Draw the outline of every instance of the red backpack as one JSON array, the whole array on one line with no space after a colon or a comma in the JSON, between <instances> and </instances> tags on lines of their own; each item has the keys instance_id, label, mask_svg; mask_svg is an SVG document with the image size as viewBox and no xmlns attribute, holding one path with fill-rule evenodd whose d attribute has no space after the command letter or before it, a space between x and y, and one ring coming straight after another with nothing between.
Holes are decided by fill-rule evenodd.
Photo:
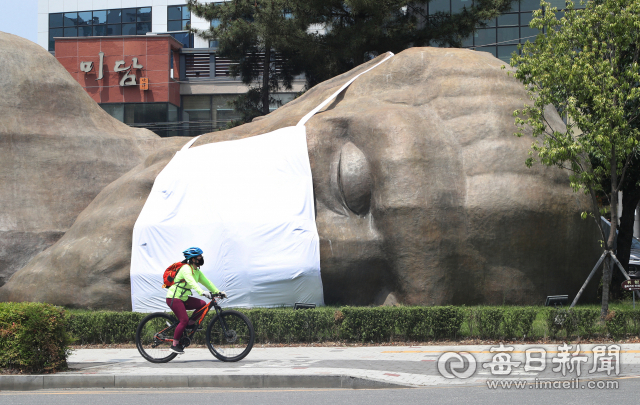
<instances>
[{"instance_id":1,"label":"red backpack","mask_svg":"<svg viewBox=\"0 0 640 405\"><path fill-rule=\"evenodd\" d=\"M165 271L163 275L163 279L164 283L162 288L168 288L172 286L177 275L181 267L185 265L185 264L181 262L177 262L170 265Z\"/></svg>"}]
</instances>

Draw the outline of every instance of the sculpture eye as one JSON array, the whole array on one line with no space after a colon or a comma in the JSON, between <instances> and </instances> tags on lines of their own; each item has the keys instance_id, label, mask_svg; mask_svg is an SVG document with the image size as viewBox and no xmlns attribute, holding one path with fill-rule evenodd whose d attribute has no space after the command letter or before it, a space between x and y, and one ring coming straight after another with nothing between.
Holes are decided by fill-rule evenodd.
<instances>
[{"instance_id":1,"label":"sculpture eye","mask_svg":"<svg viewBox=\"0 0 640 405\"><path fill-rule=\"evenodd\" d=\"M338 170L338 182L341 193L348 208L355 213L359 215L364 215L369 211L371 198L372 178L370 167L364 154L361 150L352 143L348 142L341 148Z\"/></svg>"}]
</instances>

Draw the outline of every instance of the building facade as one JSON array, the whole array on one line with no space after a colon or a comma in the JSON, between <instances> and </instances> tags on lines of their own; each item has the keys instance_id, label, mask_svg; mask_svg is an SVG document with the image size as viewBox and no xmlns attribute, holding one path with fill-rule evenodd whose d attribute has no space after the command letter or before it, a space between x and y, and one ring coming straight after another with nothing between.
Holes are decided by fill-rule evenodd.
<instances>
[{"instance_id":1,"label":"building facade","mask_svg":"<svg viewBox=\"0 0 640 405\"><path fill-rule=\"evenodd\" d=\"M222 128L239 116L228 103L247 90L247 86L229 76L230 61L216 56L216 45L189 33L187 26L205 30L213 24L190 13L183 0L38 0L38 43L53 53L101 106L116 118L131 125L147 127L162 136L179 135L196 135ZM507 62L520 44L533 39L539 32L529 26L534 10L539 9L539 0L514 0L511 11L487 22L487 27L481 28L463 42L463 47L488 52ZM142 68L131 68L138 79L146 79L148 88L134 91L130 80L120 85L122 70L115 71L115 57L124 63L118 69L128 66L129 58L137 57ZM455 13L470 5L473 0L432 0L428 5L428 14ZM110 70L110 76L100 80L81 70L80 63L92 61L95 67L100 63L99 54L103 45L107 53L103 52L108 63L99 65ZM299 76L290 92L275 95L272 110L291 100L304 87L304 78ZM565 6L565 0L551 0L552 5L562 10ZM163 44L163 56L148 52L158 52L158 44ZM111 55L115 48L122 54ZM211 0L199 0L203 2L215 2Z\"/></svg>"},{"instance_id":2,"label":"building facade","mask_svg":"<svg viewBox=\"0 0 640 405\"><path fill-rule=\"evenodd\" d=\"M162 136L193 136L223 128L231 121L240 117L228 103L247 91L248 87L229 75L230 61L216 56L216 45L189 33L186 26L205 30L212 24L189 13L184 0L38 0L38 44L51 52L101 107L116 118L132 126L146 127ZM298 77L290 91L273 95L272 111L292 99L304 86L304 77Z\"/></svg>"}]
</instances>

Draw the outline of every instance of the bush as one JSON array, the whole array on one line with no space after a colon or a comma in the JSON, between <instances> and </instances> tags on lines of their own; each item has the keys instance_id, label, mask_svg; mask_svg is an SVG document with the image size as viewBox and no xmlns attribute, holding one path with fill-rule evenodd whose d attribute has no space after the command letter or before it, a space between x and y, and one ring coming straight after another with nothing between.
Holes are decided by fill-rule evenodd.
<instances>
[{"instance_id":1,"label":"bush","mask_svg":"<svg viewBox=\"0 0 640 405\"><path fill-rule=\"evenodd\" d=\"M605 323L607 332L614 338L619 338L623 336L626 332L628 319L626 311L618 309L609 312L605 319Z\"/></svg>"},{"instance_id":2,"label":"bush","mask_svg":"<svg viewBox=\"0 0 640 405\"><path fill-rule=\"evenodd\" d=\"M87 312L70 312L68 316L68 330L79 344L99 344L132 343L135 341L135 332L139 323L147 314L131 312L93 311Z\"/></svg>"},{"instance_id":3,"label":"bush","mask_svg":"<svg viewBox=\"0 0 640 405\"><path fill-rule=\"evenodd\" d=\"M590 337L594 334L597 329L600 315L600 310L598 309L583 308L573 309L573 310L576 315L577 321L577 327L578 335L582 337Z\"/></svg>"},{"instance_id":4,"label":"bush","mask_svg":"<svg viewBox=\"0 0 640 405\"><path fill-rule=\"evenodd\" d=\"M459 337L462 333L471 338L492 339L534 337L534 323L536 336L565 337L570 338L576 335L586 337L607 332L616 338L629 333L638 334L640 327L640 310L615 309L605 326L599 322L600 309L594 308L556 308L507 306L495 307L466 307L462 306L422 307L399 306L395 307L322 307L304 310L294 310L290 308L264 309L235 309L247 315L254 326L256 334L256 343L291 343L337 341L373 342L406 341L423 341ZM92 344L129 343L134 341L137 325L146 314L126 312L92 311L68 311L68 329L80 344ZM204 344L205 334L200 332L194 336L193 343ZM204 322L205 327L216 313L209 313Z\"/></svg>"},{"instance_id":5,"label":"bush","mask_svg":"<svg viewBox=\"0 0 640 405\"><path fill-rule=\"evenodd\" d=\"M344 317L343 321L340 328L340 336L348 340L359 341L372 341L377 342L386 341L390 341L394 334L398 315L404 312L402 307L342 307L341 311Z\"/></svg>"},{"instance_id":6,"label":"bush","mask_svg":"<svg viewBox=\"0 0 640 405\"><path fill-rule=\"evenodd\" d=\"M503 311L502 328L505 338L522 338L527 336L531 336L533 323L537 315L536 309L529 307L504 307Z\"/></svg>"},{"instance_id":7,"label":"bush","mask_svg":"<svg viewBox=\"0 0 640 405\"><path fill-rule=\"evenodd\" d=\"M67 331L67 320L63 309L48 304L38 303L10 303L0 303L0 367L32 373L49 372L65 369L67 365L67 357L70 351L69 346L71 340Z\"/></svg>"},{"instance_id":8,"label":"bush","mask_svg":"<svg viewBox=\"0 0 640 405\"><path fill-rule=\"evenodd\" d=\"M262 309L240 310L250 319L256 333L256 342L279 342L286 343L309 342L319 342L338 339L338 328L336 324L336 311L332 308L322 307L313 309L298 310L286 309Z\"/></svg>"},{"instance_id":9,"label":"bush","mask_svg":"<svg viewBox=\"0 0 640 405\"><path fill-rule=\"evenodd\" d=\"M504 307L479 307L474 309L475 316L474 317L476 328L478 331L479 338L497 338L504 315Z\"/></svg>"}]
</instances>

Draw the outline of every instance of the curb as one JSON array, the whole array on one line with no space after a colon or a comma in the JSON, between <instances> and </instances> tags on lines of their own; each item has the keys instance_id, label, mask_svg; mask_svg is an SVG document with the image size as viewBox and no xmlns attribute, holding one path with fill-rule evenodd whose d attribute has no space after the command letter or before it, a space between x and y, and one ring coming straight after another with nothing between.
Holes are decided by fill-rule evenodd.
<instances>
[{"instance_id":1,"label":"curb","mask_svg":"<svg viewBox=\"0 0 640 405\"><path fill-rule=\"evenodd\" d=\"M188 387L209 388L334 388L357 389L411 388L410 386L343 375L322 375L318 376L310 375L8 375L0 376L0 390L23 391L46 389L103 388L184 388Z\"/></svg>"}]
</instances>

